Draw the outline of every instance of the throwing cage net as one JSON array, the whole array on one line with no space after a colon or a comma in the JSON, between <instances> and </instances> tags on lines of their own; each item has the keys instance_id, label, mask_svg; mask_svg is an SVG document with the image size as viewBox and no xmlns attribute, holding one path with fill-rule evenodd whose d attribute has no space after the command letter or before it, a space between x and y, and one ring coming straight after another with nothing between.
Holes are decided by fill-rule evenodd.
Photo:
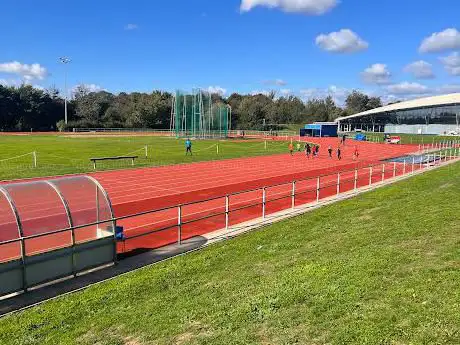
<instances>
[{"instance_id":1,"label":"throwing cage net","mask_svg":"<svg viewBox=\"0 0 460 345\"><path fill-rule=\"evenodd\" d=\"M171 131L175 131L176 137L215 138L227 137L231 123L231 108L227 105L213 102L211 93L199 89L195 89L191 94L187 94L177 91L173 98L170 127Z\"/></svg>"}]
</instances>

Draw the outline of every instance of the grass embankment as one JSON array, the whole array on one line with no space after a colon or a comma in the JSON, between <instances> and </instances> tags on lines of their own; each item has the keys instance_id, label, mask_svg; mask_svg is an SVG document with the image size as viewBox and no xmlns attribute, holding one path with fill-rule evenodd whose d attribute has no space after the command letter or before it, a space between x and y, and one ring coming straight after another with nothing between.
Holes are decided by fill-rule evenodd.
<instances>
[{"instance_id":1,"label":"grass embankment","mask_svg":"<svg viewBox=\"0 0 460 345\"><path fill-rule=\"evenodd\" d=\"M0 320L0 344L306 344L460 344L460 197L460 164L455 164L315 211L265 228L230 241L129 274Z\"/></svg>"},{"instance_id":2,"label":"grass embankment","mask_svg":"<svg viewBox=\"0 0 460 345\"><path fill-rule=\"evenodd\" d=\"M251 156L263 155L287 152L287 144L283 142L267 141L266 149L264 141L244 140L228 140L224 141L210 140L193 140L193 147L194 155L186 157L184 141L173 138L161 137L128 137L91 137L56 135L32 135L28 136L2 135L0 139L0 180L30 177L58 175L94 171L89 159L93 157L110 157L130 154L139 156L135 163L136 167L162 165ZM98 170L130 168L132 163L128 160L121 161L107 161L98 163ZM37 152L37 168L33 168L33 155L27 153ZM148 158L145 158L144 146L148 146ZM27 155L17 158L12 158L23 154ZM217 143L219 147L219 153L217 153Z\"/></svg>"}]
</instances>

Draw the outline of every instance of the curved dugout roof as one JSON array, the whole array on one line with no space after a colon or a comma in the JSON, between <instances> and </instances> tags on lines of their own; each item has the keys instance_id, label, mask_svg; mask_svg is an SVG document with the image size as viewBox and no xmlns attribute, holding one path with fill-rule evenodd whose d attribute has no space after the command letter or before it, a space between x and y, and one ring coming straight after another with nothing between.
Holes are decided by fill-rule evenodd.
<instances>
[{"instance_id":1,"label":"curved dugout roof","mask_svg":"<svg viewBox=\"0 0 460 345\"><path fill-rule=\"evenodd\" d=\"M431 107L435 106L439 106L460 105L460 93L454 93L445 95L428 97L416 99L408 101L397 103L373 109L363 112L359 113L349 116L338 118L334 121L338 122L354 118L359 117L383 113L397 111L415 109Z\"/></svg>"},{"instance_id":2,"label":"curved dugout roof","mask_svg":"<svg viewBox=\"0 0 460 345\"><path fill-rule=\"evenodd\" d=\"M98 230L101 225L85 226L92 223L110 221L114 216L109 196L97 180L88 176L74 176L50 180L39 180L35 181L0 185L0 262L19 257L52 250L58 248L64 247L98 238ZM23 252L21 252L20 238L25 238ZM57 232L74 227L79 227L75 230Z\"/></svg>"}]
</instances>

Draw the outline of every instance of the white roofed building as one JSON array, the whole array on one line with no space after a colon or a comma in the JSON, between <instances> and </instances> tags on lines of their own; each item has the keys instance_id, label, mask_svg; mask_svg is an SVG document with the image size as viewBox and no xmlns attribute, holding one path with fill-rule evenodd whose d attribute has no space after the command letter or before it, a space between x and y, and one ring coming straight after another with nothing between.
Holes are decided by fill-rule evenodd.
<instances>
[{"instance_id":1,"label":"white roofed building","mask_svg":"<svg viewBox=\"0 0 460 345\"><path fill-rule=\"evenodd\" d=\"M368 131L391 133L432 134L447 134L451 132L458 132L460 128L459 124L460 120L460 93L421 98L392 104L370 110L352 115L336 119L339 125L339 130L343 132L353 131L357 129Z\"/></svg>"}]
</instances>

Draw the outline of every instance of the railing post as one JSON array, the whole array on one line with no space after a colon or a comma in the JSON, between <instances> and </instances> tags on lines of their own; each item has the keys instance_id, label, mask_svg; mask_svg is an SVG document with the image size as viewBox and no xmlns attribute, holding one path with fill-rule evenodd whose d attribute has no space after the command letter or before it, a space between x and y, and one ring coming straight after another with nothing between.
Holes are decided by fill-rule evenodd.
<instances>
[{"instance_id":1,"label":"railing post","mask_svg":"<svg viewBox=\"0 0 460 345\"><path fill-rule=\"evenodd\" d=\"M320 193L320 177L317 177L317 181L316 196L316 202L319 203Z\"/></svg>"},{"instance_id":2,"label":"railing post","mask_svg":"<svg viewBox=\"0 0 460 345\"><path fill-rule=\"evenodd\" d=\"M383 162L382 167L382 183L385 179L385 165Z\"/></svg>"},{"instance_id":3,"label":"railing post","mask_svg":"<svg viewBox=\"0 0 460 345\"><path fill-rule=\"evenodd\" d=\"M337 175L337 197L340 193L340 172L338 172Z\"/></svg>"},{"instance_id":4,"label":"railing post","mask_svg":"<svg viewBox=\"0 0 460 345\"><path fill-rule=\"evenodd\" d=\"M33 158L34 168L37 168L37 158L36 151L34 151L33 154Z\"/></svg>"},{"instance_id":5,"label":"railing post","mask_svg":"<svg viewBox=\"0 0 460 345\"><path fill-rule=\"evenodd\" d=\"M229 223L229 195L227 194L225 198L225 225L226 233L228 233Z\"/></svg>"},{"instance_id":6,"label":"railing post","mask_svg":"<svg viewBox=\"0 0 460 345\"><path fill-rule=\"evenodd\" d=\"M369 185L372 185L372 178L373 170L372 166L370 166L369 171Z\"/></svg>"},{"instance_id":7,"label":"railing post","mask_svg":"<svg viewBox=\"0 0 460 345\"><path fill-rule=\"evenodd\" d=\"M403 167L403 175L407 174L406 173L406 161L404 158Z\"/></svg>"},{"instance_id":8,"label":"railing post","mask_svg":"<svg viewBox=\"0 0 460 345\"><path fill-rule=\"evenodd\" d=\"M393 165L393 177L396 177L396 162L394 162Z\"/></svg>"},{"instance_id":9,"label":"railing post","mask_svg":"<svg viewBox=\"0 0 460 345\"><path fill-rule=\"evenodd\" d=\"M179 205L178 208L178 244L181 245L182 239L182 205Z\"/></svg>"},{"instance_id":10,"label":"railing post","mask_svg":"<svg viewBox=\"0 0 460 345\"><path fill-rule=\"evenodd\" d=\"M265 215L266 209L265 210L266 202L266 187L263 187L262 202L262 217L263 221L265 219Z\"/></svg>"},{"instance_id":11,"label":"railing post","mask_svg":"<svg viewBox=\"0 0 460 345\"><path fill-rule=\"evenodd\" d=\"M357 189L358 172L358 169L355 169L354 178L354 191L358 190Z\"/></svg>"},{"instance_id":12,"label":"railing post","mask_svg":"<svg viewBox=\"0 0 460 345\"><path fill-rule=\"evenodd\" d=\"M295 199L296 185L296 181L293 181L292 184L291 202L291 204L292 209L296 208L295 207Z\"/></svg>"}]
</instances>

